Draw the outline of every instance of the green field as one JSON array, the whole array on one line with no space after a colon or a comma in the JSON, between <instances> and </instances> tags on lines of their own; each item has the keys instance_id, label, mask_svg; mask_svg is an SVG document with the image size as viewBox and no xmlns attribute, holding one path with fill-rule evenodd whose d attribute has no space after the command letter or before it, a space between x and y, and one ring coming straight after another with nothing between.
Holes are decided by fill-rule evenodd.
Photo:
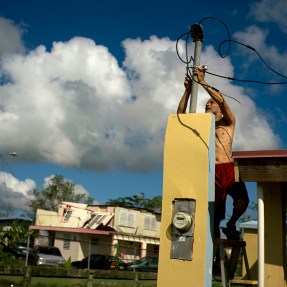
<instances>
[{"instance_id":1,"label":"green field","mask_svg":"<svg viewBox=\"0 0 287 287\"><path fill-rule=\"evenodd\" d=\"M34 277L32 279L30 287L87 287L88 280L84 278L79 279L77 278L63 278L41 277ZM88 287L156 287L157 285L156 280L142 280L136 281L132 280L108 279L96 279L94 278L91 285ZM14 276L0 275L0 287L11 287L13 284L13 287L23 287L22 278L21 276ZM222 285L220 279L216 279L218 280L213 281L211 287L221 287ZM241 285L236 285L239 287Z\"/></svg>"},{"instance_id":2,"label":"green field","mask_svg":"<svg viewBox=\"0 0 287 287\"><path fill-rule=\"evenodd\" d=\"M31 281L30 287L86 287L88 280L84 278L79 278L81 279L76 278L70 279L72 278L62 278L40 277L33 277ZM100 287L98 286L105 287L156 287L156 280L141 280L137 281L116 279L118 280L110 279L95 279L94 277L92 287ZM0 287L11 287L12 284L15 287L22 287L23 285L22 281L22 277L18 276L14 276L0 275Z\"/></svg>"}]
</instances>

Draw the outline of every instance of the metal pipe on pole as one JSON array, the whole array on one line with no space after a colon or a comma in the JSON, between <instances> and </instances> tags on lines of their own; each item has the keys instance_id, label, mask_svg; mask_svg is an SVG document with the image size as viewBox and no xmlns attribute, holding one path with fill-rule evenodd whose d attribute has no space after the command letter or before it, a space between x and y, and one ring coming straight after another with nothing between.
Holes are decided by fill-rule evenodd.
<instances>
[{"instance_id":1,"label":"metal pipe on pole","mask_svg":"<svg viewBox=\"0 0 287 287\"><path fill-rule=\"evenodd\" d=\"M89 247L88 251L89 255L88 260L88 267L87 265L88 270L90 270L90 266L91 252L91 239L89 242Z\"/></svg>"},{"instance_id":2,"label":"metal pipe on pole","mask_svg":"<svg viewBox=\"0 0 287 287\"><path fill-rule=\"evenodd\" d=\"M27 244L27 248L26 251L27 249L26 253L25 262L25 267L29 266L28 265L28 258L30 251L30 235L28 232Z\"/></svg>"},{"instance_id":3,"label":"metal pipe on pole","mask_svg":"<svg viewBox=\"0 0 287 287\"><path fill-rule=\"evenodd\" d=\"M265 232L264 215L264 196L262 184L259 181L257 184L257 193L258 213L258 287L264 287L265 273L264 275L265 254L265 241L264 236Z\"/></svg>"},{"instance_id":4,"label":"metal pipe on pole","mask_svg":"<svg viewBox=\"0 0 287 287\"><path fill-rule=\"evenodd\" d=\"M195 43L194 54L194 66L200 66L201 53L203 38L203 29L201 25L199 24L195 24L191 26L190 31L191 36L192 36ZM190 107L189 112L191 113L195 113L196 111L197 102L198 86L198 80L196 76L193 76L192 87L192 89L190 99Z\"/></svg>"}]
</instances>

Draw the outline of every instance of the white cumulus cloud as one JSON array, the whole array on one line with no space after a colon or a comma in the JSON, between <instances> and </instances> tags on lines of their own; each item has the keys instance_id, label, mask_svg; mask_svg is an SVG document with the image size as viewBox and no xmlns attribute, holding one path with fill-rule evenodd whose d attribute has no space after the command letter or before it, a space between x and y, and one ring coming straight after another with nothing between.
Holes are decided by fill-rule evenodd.
<instances>
[{"instance_id":1,"label":"white cumulus cloud","mask_svg":"<svg viewBox=\"0 0 287 287\"><path fill-rule=\"evenodd\" d=\"M184 64L178 60L175 49L175 42L167 38L152 36L148 40L128 39L122 42L126 56L121 66L105 46L98 45L91 39L77 37L65 42L54 42L51 50L47 51L43 45L25 54L3 55L0 73L7 76L8 80L0 86L0 132L3 139L0 144L0 148L16 150L23 155L23 159L38 162L50 162L65 166L78 166L99 171L109 170L115 167L121 167L127 170L146 171L161 167L166 123L168 114L176 112L178 102L183 92ZM215 77L207 76L208 82L224 93L237 98L242 105L228 99L238 119L235 141L236 149L259 149L278 148L280 140L269 125L267 119L257 109L255 104L244 89L229 82ZM220 74L233 75L233 66L227 58L223 60L218 56L213 47L209 46L203 50L202 61L208 65L210 70L216 72L216 67L220 67ZM208 96L200 89L198 98L199 112ZM262 141L265 137L268 133L268 140Z\"/></svg>"},{"instance_id":2,"label":"white cumulus cloud","mask_svg":"<svg viewBox=\"0 0 287 287\"><path fill-rule=\"evenodd\" d=\"M14 32L14 37L8 38L7 48L0 45L0 78L2 79L0 87L0 150L16 150L21 156L20 161L55 163L62 166L80 167L97 171L107 171L117 167L136 172L148 171L161 168L166 124L168 115L176 112L178 103L184 91L183 81L186 70L185 65L178 59L175 48L175 42L167 38L160 38L153 36L146 40L136 39L126 39L122 43L125 54L124 62L120 64L107 48L88 38L76 37L66 42L54 42L50 51L42 45L25 53L21 38L22 30L10 21L0 18L0 32L5 28ZM280 146L280 138L273 130L266 116L258 108L248 90L227 80L207 75L208 83L227 95L236 98L240 103L226 97L237 118L236 134L234 141L234 149L241 150L276 149ZM0 178L2 203L6 203L8 192L12 192L19 199L17 203L13 199L9 205L24 208L24 204L30 199L35 184L34 180L19 181L11 175L2 173ZM229 58L221 59L213 46L205 46L202 52L202 62L208 65L210 72L233 77L234 68ZM265 44L266 33L255 26L236 34L238 39L256 38L255 44L260 42L277 62L285 56L272 47ZM203 89L199 88L197 112L203 112L205 103L209 96ZM86 192L83 187L76 185L78 190Z\"/></svg>"},{"instance_id":3,"label":"white cumulus cloud","mask_svg":"<svg viewBox=\"0 0 287 287\"><path fill-rule=\"evenodd\" d=\"M261 1L253 3L252 4L250 10L250 15L251 17L255 17L255 20L265 23L267 23L271 22L276 23L281 30L286 33L287 33L287 21L286 17L287 9L286 1L284 0L261 0Z\"/></svg>"},{"instance_id":4,"label":"white cumulus cloud","mask_svg":"<svg viewBox=\"0 0 287 287\"><path fill-rule=\"evenodd\" d=\"M26 179L22 181L18 179L12 175L6 172L0 172L0 206L6 206L6 211L13 212L14 209L27 210L27 204L26 206L27 201L33 199L33 189L36 188L36 183L31 179Z\"/></svg>"}]
</instances>

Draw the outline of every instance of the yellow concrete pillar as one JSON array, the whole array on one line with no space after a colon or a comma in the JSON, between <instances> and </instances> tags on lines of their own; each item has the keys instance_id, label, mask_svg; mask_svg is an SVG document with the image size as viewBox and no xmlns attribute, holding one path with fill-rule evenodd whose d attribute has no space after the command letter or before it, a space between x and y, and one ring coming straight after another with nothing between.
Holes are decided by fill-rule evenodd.
<instances>
[{"instance_id":1,"label":"yellow concrete pillar","mask_svg":"<svg viewBox=\"0 0 287 287\"><path fill-rule=\"evenodd\" d=\"M179 286L183 287L188 286L194 286L198 287L203 286L210 287L212 283L212 260L213 246L212 242L213 222L214 196L214 189L215 149L215 133L214 116L208 113L206 114L191 114L169 115L165 140L164 157L163 192L159 261L159 266L157 283L157 287ZM172 230L176 230L172 226L172 218L174 206L172 202L176 199L193 199L195 203L195 211L193 219L193 235L192 242L186 241L189 246L184 246L183 250L192 250L192 258L186 260L174 258L174 253L171 257L171 251L174 243L172 239Z\"/></svg>"}]
</instances>

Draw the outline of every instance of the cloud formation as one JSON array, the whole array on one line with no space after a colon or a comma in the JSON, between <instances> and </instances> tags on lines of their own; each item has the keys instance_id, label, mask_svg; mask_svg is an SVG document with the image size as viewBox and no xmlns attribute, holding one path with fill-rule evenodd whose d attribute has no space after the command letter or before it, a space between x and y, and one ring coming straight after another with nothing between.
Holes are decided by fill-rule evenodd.
<instances>
[{"instance_id":1,"label":"cloud formation","mask_svg":"<svg viewBox=\"0 0 287 287\"><path fill-rule=\"evenodd\" d=\"M28 209L27 204L28 201L34 198L33 191L37 186L35 181L31 179L19 180L13 175L9 173L5 172L0 172L0 205L2 208L2 212L8 212L11 214L13 214L15 210L21 210L23 211ZM74 190L75 194L85 194L88 196L90 196L88 191L81 185L75 183ZM46 188L49 183L51 179L54 175L52 175L45 178L43 184L42 188ZM66 179L72 182L72 180Z\"/></svg>"},{"instance_id":2,"label":"cloud formation","mask_svg":"<svg viewBox=\"0 0 287 287\"><path fill-rule=\"evenodd\" d=\"M22 36L24 32L24 30L22 26L17 25L12 21L8 19L1 17L0 18L0 28L1 26L0 35L0 55L7 54L11 54L19 52L24 52L25 50L24 44L23 44L22 40Z\"/></svg>"},{"instance_id":3,"label":"cloud formation","mask_svg":"<svg viewBox=\"0 0 287 287\"><path fill-rule=\"evenodd\" d=\"M255 17L255 20L265 23L269 23L271 22L276 23L281 30L285 33L287 33L287 21L286 17L287 9L286 1L284 0L275 0L277 1L269 0L261 0L261 1L253 3L251 6L250 13L252 17Z\"/></svg>"},{"instance_id":4,"label":"cloud formation","mask_svg":"<svg viewBox=\"0 0 287 287\"><path fill-rule=\"evenodd\" d=\"M146 40L136 39L126 39L122 43L125 54L124 62L120 64L107 48L88 38L76 37L66 42L54 42L49 52L43 45L26 52L21 39L23 29L7 19L0 18L0 37L6 37L3 31L10 31L10 35L4 45L0 40L0 131L2 138L0 145L1 150L16 150L21 156L21 160L38 163L45 162L55 163L62 166L77 167L98 171L108 171L118 167L130 171L143 172L161 168L166 124L168 115L176 112L178 103L184 90L183 83L185 68L176 55L175 42L167 38L160 38L153 36ZM237 117L237 124L234 145L235 150L274 149L280 148L280 138L273 130L266 117L257 107L253 99L244 88L222 79L207 75L207 81L222 92L237 99L241 104L227 97L229 103ZM210 71L216 73L220 66L220 74L232 77L235 69L228 58L222 59L211 45L202 50L202 62L208 64ZM10 191L19 196L19 205L24 206L23 202L30 198L32 189L23 191L18 188L21 182L6 173L6 181L0 178L1 190L3 201L8 190L3 187L3 181ZM282 54L267 46L264 31L256 27L248 27L246 31L236 33L238 39L256 35L261 44L269 48L275 58L279 60ZM203 112L208 95L200 87L198 97L198 112ZM28 179L30 187L35 187L35 182Z\"/></svg>"},{"instance_id":5,"label":"cloud formation","mask_svg":"<svg viewBox=\"0 0 287 287\"><path fill-rule=\"evenodd\" d=\"M161 166L166 121L169 113L175 113L183 88L184 67L177 57L175 50L175 42L167 38L160 39L153 35L149 40L129 39L122 41L126 56L122 67L104 46L98 45L91 39L76 37L67 42L54 42L51 51L47 51L43 45L25 54L16 53L2 56L1 75L7 79L0 87L1 98L0 119L0 132L4 140L0 144L2 150L9 148L17 151L23 155L24 159L36 162L50 162L65 166L78 166L99 171L109 170L115 167L121 167L127 170L142 171L156 169ZM234 146L239 149L261 149L278 148L279 140L264 117L257 109L255 104L242 88L217 78L208 77L208 81L214 86L238 99L242 104L230 102L238 118L237 135ZM229 60L222 61L211 46L204 48L202 59L212 67L222 66L221 73L233 75L233 68ZM199 110L208 96L201 90L199 94ZM268 133L268 141L262 141L262 136ZM251 135L253 140L243 141Z\"/></svg>"},{"instance_id":6,"label":"cloud formation","mask_svg":"<svg viewBox=\"0 0 287 287\"><path fill-rule=\"evenodd\" d=\"M26 210L27 208L26 204L28 200L33 198L32 190L37 187L35 183L32 179L27 179L22 181L18 179L12 175L6 172L0 172L0 204L3 213L3 207L6 207L6 211L13 213L14 209Z\"/></svg>"}]
</instances>

